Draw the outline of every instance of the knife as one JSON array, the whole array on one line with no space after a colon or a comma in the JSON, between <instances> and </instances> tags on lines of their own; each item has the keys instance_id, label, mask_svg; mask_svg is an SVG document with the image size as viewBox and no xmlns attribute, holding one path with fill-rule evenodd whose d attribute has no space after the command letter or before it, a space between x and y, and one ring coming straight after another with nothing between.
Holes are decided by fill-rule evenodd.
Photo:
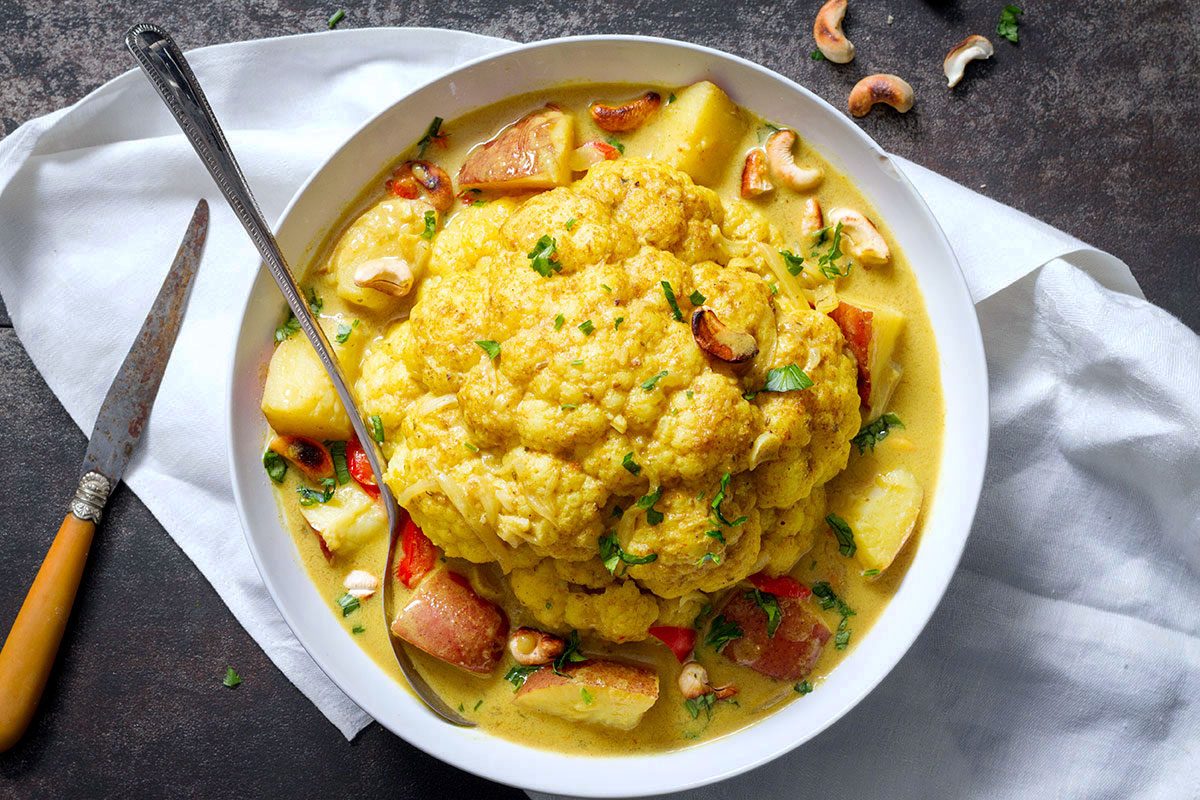
<instances>
[{"instance_id":1,"label":"knife","mask_svg":"<svg viewBox=\"0 0 1200 800\"><path fill-rule=\"evenodd\" d=\"M62 638L97 524L111 492L122 476L147 421L178 332L191 285L196 272L207 235L209 210L205 199L199 202L173 263L141 329L109 389L99 412L82 466L82 475L66 516L32 584L0 652L0 753L9 750L26 731L42 694Z\"/></svg>"}]
</instances>

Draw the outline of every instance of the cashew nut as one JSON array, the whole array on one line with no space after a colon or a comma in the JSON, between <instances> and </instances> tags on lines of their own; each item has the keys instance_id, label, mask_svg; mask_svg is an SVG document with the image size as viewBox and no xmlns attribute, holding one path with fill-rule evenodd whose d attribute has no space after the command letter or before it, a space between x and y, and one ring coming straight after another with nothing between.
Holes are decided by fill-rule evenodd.
<instances>
[{"instance_id":1,"label":"cashew nut","mask_svg":"<svg viewBox=\"0 0 1200 800\"><path fill-rule=\"evenodd\" d=\"M691 327L695 341L703 351L720 360L729 363L742 363L751 359L758 353L758 346L752 334L730 328L720 321L715 312L705 306L694 310L691 319Z\"/></svg>"},{"instance_id":2,"label":"cashew nut","mask_svg":"<svg viewBox=\"0 0 1200 800\"><path fill-rule=\"evenodd\" d=\"M756 197L772 190L774 187L768 176L768 170L767 157L763 150L756 148L747 153L741 176L741 196L747 199Z\"/></svg>"},{"instance_id":3,"label":"cashew nut","mask_svg":"<svg viewBox=\"0 0 1200 800\"><path fill-rule=\"evenodd\" d=\"M694 699L707 693L710 689L708 673L704 667L695 661L690 661L682 666L678 681L679 688L685 699Z\"/></svg>"},{"instance_id":4,"label":"cashew nut","mask_svg":"<svg viewBox=\"0 0 1200 800\"><path fill-rule=\"evenodd\" d=\"M847 0L829 0L819 10L814 22L813 34L817 47L827 60L835 63L842 64L850 62L855 56L855 47L846 37L841 28L847 9Z\"/></svg>"},{"instance_id":5,"label":"cashew nut","mask_svg":"<svg viewBox=\"0 0 1200 800\"><path fill-rule=\"evenodd\" d=\"M548 664L563 653L565 646L564 640L559 637L533 628L521 627L512 633L509 642L509 651L518 663L525 666Z\"/></svg>"},{"instance_id":6,"label":"cashew nut","mask_svg":"<svg viewBox=\"0 0 1200 800\"><path fill-rule=\"evenodd\" d=\"M413 160L405 162L393 172L392 177L385 184L387 189L397 196L409 199L424 199L440 212L445 212L452 206L454 198L452 182L447 173L440 167L428 161Z\"/></svg>"},{"instance_id":7,"label":"cashew nut","mask_svg":"<svg viewBox=\"0 0 1200 800\"><path fill-rule=\"evenodd\" d=\"M373 574L360 569L356 569L347 574L343 584L348 594L359 599L366 599L373 595L379 586L379 581Z\"/></svg>"},{"instance_id":8,"label":"cashew nut","mask_svg":"<svg viewBox=\"0 0 1200 800\"><path fill-rule=\"evenodd\" d=\"M815 197L809 197L805 202L804 210L801 220L801 234L810 244L824 228L823 212L819 200Z\"/></svg>"},{"instance_id":9,"label":"cashew nut","mask_svg":"<svg viewBox=\"0 0 1200 800\"><path fill-rule=\"evenodd\" d=\"M792 150L798 136L792 130L784 129L775 132L768 138L765 147L767 161L772 175L783 184L796 191L801 192L813 189L823 180L823 170L819 167L804 168L796 165Z\"/></svg>"},{"instance_id":10,"label":"cashew nut","mask_svg":"<svg viewBox=\"0 0 1200 800\"><path fill-rule=\"evenodd\" d=\"M874 74L861 79L852 89L849 96L849 112L856 117L864 117L877 103L883 103L891 106L900 113L905 113L912 108L914 100L914 92L911 85L898 76L890 74Z\"/></svg>"},{"instance_id":11,"label":"cashew nut","mask_svg":"<svg viewBox=\"0 0 1200 800\"><path fill-rule=\"evenodd\" d=\"M598 103L593 103L589 109L590 115L597 126L608 132L628 132L641 126L661 106L661 98L658 93L650 91L638 98L621 105L616 106Z\"/></svg>"},{"instance_id":12,"label":"cashew nut","mask_svg":"<svg viewBox=\"0 0 1200 800\"><path fill-rule=\"evenodd\" d=\"M412 268L403 258L392 256L384 256L366 261L356 267L353 278L355 284L360 287L373 289L395 297L405 297L411 290L414 283L414 276Z\"/></svg>"},{"instance_id":13,"label":"cashew nut","mask_svg":"<svg viewBox=\"0 0 1200 800\"><path fill-rule=\"evenodd\" d=\"M829 211L827 215L828 224L832 226L841 225L841 235L845 243L843 247L846 253L866 267L886 265L890 259L890 250L884 238L868 218L856 210L844 208L836 208Z\"/></svg>"},{"instance_id":14,"label":"cashew nut","mask_svg":"<svg viewBox=\"0 0 1200 800\"><path fill-rule=\"evenodd\" d=\"M970 35L952 48L946 56L943 63L944 73L948 81L948 87L952 88L960 82L964 75L965 67L970 61L990 58L994 53L993 45L987 38L981 35Z\"/></svg>"}]
</instances>

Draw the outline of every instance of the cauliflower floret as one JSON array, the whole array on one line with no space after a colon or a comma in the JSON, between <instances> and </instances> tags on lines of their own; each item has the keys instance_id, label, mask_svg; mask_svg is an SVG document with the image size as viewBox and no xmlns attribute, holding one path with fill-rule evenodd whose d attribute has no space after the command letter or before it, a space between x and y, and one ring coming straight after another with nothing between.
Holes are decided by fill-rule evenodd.
<instances>
[{"instance_id":1,"label":"cauliflower floret","mask_svg":"<svg viewBox=\"0 0 1200 800\"><path fill-rule=\"evenodd\" d=\"M678 170L647 160L623 159L595 165L582 180L568 187L462 210L435 239L431 266L410 315L372 345L358 384L364 405L386 422L390 460L385 479L427 535L451 556L500 565L520 601L543 626L591 630L611 639L640 638L657 617L685 617L704 593L722 590L761 568L784 572L810 546L815 522L824 514L823 484L844 467L859 420L855 367L836 323L802 304L771 293L763 248L776 247L778 235L753 209L722 201ZM753 334L761 354L738 368L709 358L695 343L688 325L694 291L726 324ZM814 380L803 391L763 392L769 370L795 363ZM609 532L630 556L656 555L649 564L618 563L615 577L601 563L598 541ZM530 255L544 236L554 240L548 278L534 269ZM712 505L727 473L729 477L719 516ZM486 340L500 344L495 358L477 343Z\"/></svg>"}]
</instances>

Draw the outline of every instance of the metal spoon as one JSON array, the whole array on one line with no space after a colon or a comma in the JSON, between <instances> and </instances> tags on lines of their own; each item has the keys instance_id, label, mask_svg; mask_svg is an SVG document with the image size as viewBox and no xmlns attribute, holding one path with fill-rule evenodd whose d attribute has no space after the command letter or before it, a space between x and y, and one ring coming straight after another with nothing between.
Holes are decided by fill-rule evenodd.
<instances>
[{"instance_id":1,"label":"metal spoon","mask_svg":"<svg viewBox=\"0 0 1200 800\"><path fill-rule=\"evenodd\" d=\"M388 590L394 553L398 540L398 506L382 478L385 459L373 437L337 361L332 355L328 340L308 306L254 197L200 86L182 53L170 35L155 25L143 23L135 26L126 34L125 43L166 104L248 233L329 375L369 460L386 510L390 533L388 552L382 582L384 623L390 620L390 595ZM401 671L416 694L439 717L455 725L472 727L476 724L461 716L435 692L417 670L403 644L389 635Z\"/></svg>"}]
</instances>

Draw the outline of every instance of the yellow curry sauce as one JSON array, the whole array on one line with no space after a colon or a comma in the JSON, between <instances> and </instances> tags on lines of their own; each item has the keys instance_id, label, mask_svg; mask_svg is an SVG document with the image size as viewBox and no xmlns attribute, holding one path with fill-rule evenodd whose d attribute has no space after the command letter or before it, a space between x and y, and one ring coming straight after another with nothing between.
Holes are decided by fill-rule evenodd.
<instances>
[{"instance_id":1,"label":"yellow curry sauce","mask_svg":"<svg viewBox=\"0 0 1200 800\"><path fill-rule=\"evenodd\" d=\"M823 609L814 599L813 607L831 631L843 632L841 648L831 637L810 677L799 683L781 682L736 665L704 643L707 621L700 630L694 657L706 667L714 685L737 684L736 702L717 702L708 710L687 709L676 682L680 667L672 653L653 637L618 644L584 633L583 650L590 657L608 654L617 660L651 665L660 678L659 697L635 728L625 731L580 723L514 706L514 686L504 679L510 656L487 678L469 673L410 648L421 671L440 693L489 732L536 747L589 754L611 754L670 749L730 732L808 691L821 691L821 679L863 640L903 576L919 542L921 518L914 533L882 575L869 575L858 559L843 555L831 529L824 521L815 526L812 545L789 572L807 587L825 581L846 605ZM829 239L811 248L796 245L802 238L798 225L807 196L816 196L824 208L850 207L871 218L890 244L890 264L869 269L858 263L836 281L837 298L895 309L906 319L893 357L904 373L885 409L904 423L862 454L852 445L846 468L826 485L826 501L818 515L837 514L876 476L902 467L923 487L926 504L935 487L942 436L943 412L936 345L914 275L880 217L846 177L801 143L797 146L797 162L822 165L825 176L813 193L799 193L782 186L752 201L739 200L743 156L773 131L768 123L745 112L744 135L728 160L714 168L710 185L724 200L748 203L780 232L793 251L828 251ZM385 561L387 538L379 535L355 547L338 548L330 561L297 504L297 490L308 483L291 468L276 489L282 516L311 578L347 631L347 640L363 648L384 669L403 682L393 657L377 594L346 615L338 605L346 574L356 568L377 574ZM578 85L510 99L443 124L446 139L426 146L425 156L454 176L472 149L524 115L550 102L573 115L577 144L591 140L626 142L654 136L653 119L634 134L612 136L596 127L588 116L589 103L619 101L645 91L645 87ZM340 298L329 263L348 225L383 198L388 168L344 217L310 267L306 286L320 301L320 314L332 338L339 333L339 357L366 361L362 354L377 351L396 315L392 309L378 313ZM513 630L519 625L547 627L517 601L496 566L443 557L452 569L469 578L478 592L503 606ZM465 206L456 201L453 210L437 224L438 237ZM338 438L320 429L309 434L317 439ZM838 610L847 606L855 612L844 621ZM484 193L477 200L495 203L496 194ZM671 89L661 89L662 98L674 97ZM411 300L400 305L407 313Z\"/></svg>"}]
</instances>

